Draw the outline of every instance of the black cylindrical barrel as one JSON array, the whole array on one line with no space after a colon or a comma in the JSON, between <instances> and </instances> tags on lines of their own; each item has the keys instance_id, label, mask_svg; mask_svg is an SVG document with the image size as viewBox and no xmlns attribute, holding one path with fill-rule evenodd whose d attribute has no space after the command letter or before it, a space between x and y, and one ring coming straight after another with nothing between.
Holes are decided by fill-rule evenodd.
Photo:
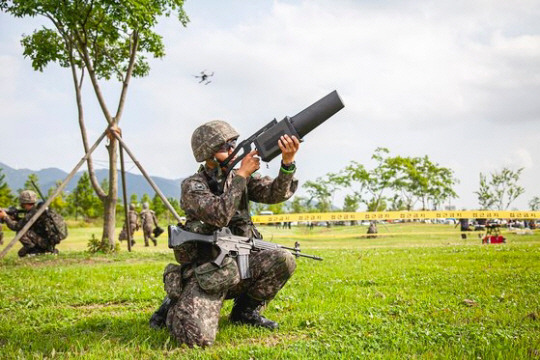
<instances>
[{"instance_id":1,"label":"black cylindrical barrel","mask_svg":"<svg viewBox=\"0 0 540 360\"><path fill-rule=\"evenodd\" d=\"M310 106L291 118L291 122L301 138L332 116L344 107L344 105L336 90L327 95Z\"/></svg>"}]
</instances>

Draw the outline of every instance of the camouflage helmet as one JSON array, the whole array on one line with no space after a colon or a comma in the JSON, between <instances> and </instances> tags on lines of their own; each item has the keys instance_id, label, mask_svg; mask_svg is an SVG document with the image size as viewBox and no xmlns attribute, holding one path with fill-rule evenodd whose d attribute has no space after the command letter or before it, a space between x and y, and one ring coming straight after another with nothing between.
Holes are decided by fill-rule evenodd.
<instances>
[{"instance_id":1,"label":"camouflage helmet","mask_svg":"<svg viewBox=\"0 0 540 360\"><path fill-rule=\"evenodd\" d=\"M143 209L149 209L149 203L148 202L144 202L143 205Z\"/></svg>"},{"instance_id":2,"label":"camouflage helmet","mask_svg":"<svg viewBox=\"0 0 540 360\"><path fill-rule=\"evenodd\" d=\"M134 204L130 204L129 207L130 210L134 210L135 208Z\"/></svg>"},{"instance_id":3,"label":"camouflage helmet","mask_svg":"<svg viewBox=\"0 0 540 360\"><path fill-rule=\"evenodd\" d=\"M35 192L31 190L24 190L20 192L19 200L20 204L33 204L37 202L37 196Z\"/></svg>"},{"instance_id":4,"label":"camouflage helmet","mask_svg":"<svg viewBox=\"0 0 540 360\"><path fill-rule=\"evenodd\" d=\"M202 125L195 129L192 135L191 141L192 151L197 162L202 162L212 157L227 140L239 138L239 134L231 125L224 121L220 120L213 120Z\"/></svg>"}]
</instances>

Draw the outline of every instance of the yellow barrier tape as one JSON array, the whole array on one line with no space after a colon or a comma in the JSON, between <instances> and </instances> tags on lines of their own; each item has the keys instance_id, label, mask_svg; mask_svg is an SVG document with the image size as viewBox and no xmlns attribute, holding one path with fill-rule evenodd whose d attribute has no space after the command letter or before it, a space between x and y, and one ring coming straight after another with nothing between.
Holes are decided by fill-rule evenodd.
<instances>
[{"instance_id":1,"label":"yellow barrier tape","mask_svg":"<svg viewBox=\"0 0 540 360\"><path fill-rule=\"evenodd\" d=\"M375 220L393 220L451 218L457 219L462 218L508 219L540 219L540 211L387 211L383 212L339 212L317 213L289 214L261 215L253 216L252 221L259 224L279 222L302 222L325 221L352 221Z\"/></svg>"}]
</instances>

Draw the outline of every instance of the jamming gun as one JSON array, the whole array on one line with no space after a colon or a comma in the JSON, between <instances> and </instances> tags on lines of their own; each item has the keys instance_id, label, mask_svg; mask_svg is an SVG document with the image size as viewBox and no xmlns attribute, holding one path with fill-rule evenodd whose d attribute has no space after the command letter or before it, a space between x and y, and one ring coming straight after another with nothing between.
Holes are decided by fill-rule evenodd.
<instances>
[{"instance_id":1,"label":"jamming gun","mask_svg":"<svg viewBox=\"0 0 540 360\"><path fill-rule=\"evenodd\" d=\"M239 143L235 149L228 158L219 164L223 168L227 168L227 173L252 150L252 144L254 144L261 159L267 163L281 153L278 144L279 138L284 135L294 136L301 141L303 137L343 108L344 105L336 90L333 91L296 115L292 117L287 116L279 122L274 119L246 139ZM241 150L242 154L238 154Z\"/></svg>"},{"instance_id":2,"label":"jamming gun","mask_svg":"<svg viewBox=\"0 0 540 360\"><path fill-rule=\"evenodd\" d=\"M249 266L249 256L251 252L275 249L284 249L291 250L293 255L297 257L304 257L316 260L322 261L323 259L317 256L305 254L301 253L300 246L297 241L294 248L288 247L254 238L251 238L233 235L229 228L222 228L216 231L211 235L206 235L190 232L183 229L180 226L168 225L168 240L169 248L175 249L188 242L200 242L212 244L218 249L219 253L212 263L220 268L226 256L236 258L241 279L246 279L251 277Z\"/></svg>"}]
</instances>

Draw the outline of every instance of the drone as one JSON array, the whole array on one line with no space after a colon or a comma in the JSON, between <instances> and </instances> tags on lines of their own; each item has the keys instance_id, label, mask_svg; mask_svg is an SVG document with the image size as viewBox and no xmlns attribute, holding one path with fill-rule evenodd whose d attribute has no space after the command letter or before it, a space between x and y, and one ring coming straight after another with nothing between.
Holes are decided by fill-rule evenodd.
<instances>
[{"instance_id":1,"label":"drone","mask_svg":"<svg viewBox=\"0 0 540 360\"><path fill-rule=\"evenodd\" d=\"M198 82L201 83L205 82L204 83L204 85L207 85L212 81L208 79L214 75L214 72L210 73L212 74L208 74L207 75L206 70L204 70L199 73L202 75L193 75L194 77L202 79Z\"/></svg>"}]
</instances>

